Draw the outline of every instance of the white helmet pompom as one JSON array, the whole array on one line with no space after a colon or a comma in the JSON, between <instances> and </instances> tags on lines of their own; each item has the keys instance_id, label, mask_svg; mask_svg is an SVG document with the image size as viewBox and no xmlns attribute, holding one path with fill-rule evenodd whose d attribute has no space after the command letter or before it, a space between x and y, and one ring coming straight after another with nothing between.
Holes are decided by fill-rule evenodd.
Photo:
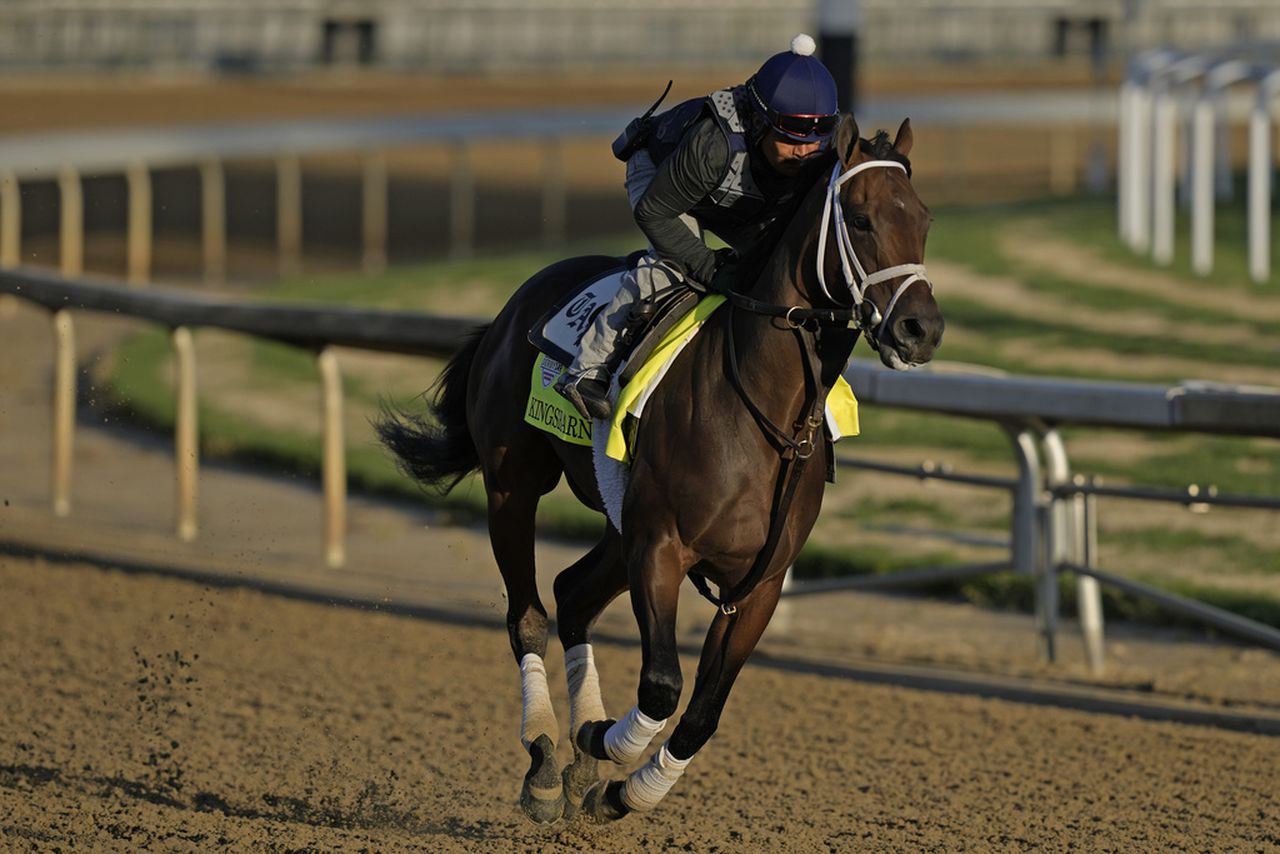
<instances>
[{"instance_id":1,"label":"white helmet pompom","mask_svg":"<svg viewBox=\"0 0 1280 854\"><path fill-rule=\"evenodd\" d=\"M791 43L791 52L800 56L810 56L814 54L816 49L816 45L814 39L806 33L800 33L794 37Z\"/></svg>"}]
</instances>

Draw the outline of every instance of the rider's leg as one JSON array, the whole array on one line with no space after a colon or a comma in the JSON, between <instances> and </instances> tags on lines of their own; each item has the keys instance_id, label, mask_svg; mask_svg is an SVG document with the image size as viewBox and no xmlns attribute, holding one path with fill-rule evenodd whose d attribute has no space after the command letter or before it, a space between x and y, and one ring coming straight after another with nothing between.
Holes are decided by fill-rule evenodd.
<instances>
[{"instance_id":1,"label":"rider's leg","mask_svg":"<svg viewBox=\"0 0 1280 854\"><path fill-rule=\"evenodd\" d=\"M618 335L630 318L632 306L639 300L651 296L654 291L673 283L670 268L661 267L663 275L653 277L652 270L658 259L651 246L649 256L642 260L638 270L625 275L618 293L584 333L577 356L556 388L587 418L608 418L612 409L608 389L611 370L608 362ZM630 205L633 211L653 179L657 168L648 152L642 149L628 159L625 185ZM701 240L703 231L696 220L686 214L679 218Z\"/></svg>"}]
</instances>

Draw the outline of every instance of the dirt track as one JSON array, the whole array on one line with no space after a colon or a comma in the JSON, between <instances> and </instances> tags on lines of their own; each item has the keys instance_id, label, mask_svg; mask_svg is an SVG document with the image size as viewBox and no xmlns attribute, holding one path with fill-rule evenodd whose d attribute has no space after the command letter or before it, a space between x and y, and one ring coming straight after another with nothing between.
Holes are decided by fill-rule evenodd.
<instances>
[{"instance_id":1,"label":"dirt track","mask_svg":"<svg viewBox=\"0 0 1280 854\"><path fill-rule=\"evenodd\" d=\"M910 690L749 666L713 741L658 811L605 828L574 821L544 832L523 821L514 805L523 764L517 737L519 690L502 631L482 626L449 625L98 569L4 558L0 575L8 608L0 630L0 844L5 850L209 850L638 851L1063 850L1273 850L1280 845L1279 741L1273 738ZM638 664L637 650L603 645L599 651L607 703L613 711L629 703ZM563 685L555 654L550 665L553 687Z\"/></svg>"}]
</instances>

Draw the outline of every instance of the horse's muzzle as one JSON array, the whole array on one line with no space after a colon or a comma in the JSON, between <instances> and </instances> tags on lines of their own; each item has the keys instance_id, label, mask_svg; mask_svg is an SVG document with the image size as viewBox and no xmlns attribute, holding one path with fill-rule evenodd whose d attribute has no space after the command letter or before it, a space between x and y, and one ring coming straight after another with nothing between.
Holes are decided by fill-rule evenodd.
<instances>
[{"instance_id":1,"label":"horse's muzzle","mask_svg":"<svg viewBox=\"0 0 1280 854\"><path fill-rule=\"evenodd\" d=\"M930 361L941 341L945 324L940 312L936 310L904 311L900 308L897 316L879 330L880 356L886 366L896 369L904 369L921 365Z\"/></svg>"}]
</instances>

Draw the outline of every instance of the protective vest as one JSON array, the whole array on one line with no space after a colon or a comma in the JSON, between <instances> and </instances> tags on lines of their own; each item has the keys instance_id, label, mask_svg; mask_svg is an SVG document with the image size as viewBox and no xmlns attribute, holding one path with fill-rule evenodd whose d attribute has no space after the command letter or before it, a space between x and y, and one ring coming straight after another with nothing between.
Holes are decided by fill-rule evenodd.
<instances>
[{"instance_id":1,"label":"protective vest","mask_svg":"<svg viewBox=\"0 0 1280 854\"><path fill-rule=\"evenodd\" d=\"M656 165L664 161L674 151L689 128L705 115L713 117L728 146L727 165L716 188L689 212L714 231L717 223L741 225L751 221L763 210L767 203L752 175L745 117L750 107L745 85L719 90L704 98L692 99L677 105L654 119L654 125L647 148Z\"/></svg>"}]
</instances>

